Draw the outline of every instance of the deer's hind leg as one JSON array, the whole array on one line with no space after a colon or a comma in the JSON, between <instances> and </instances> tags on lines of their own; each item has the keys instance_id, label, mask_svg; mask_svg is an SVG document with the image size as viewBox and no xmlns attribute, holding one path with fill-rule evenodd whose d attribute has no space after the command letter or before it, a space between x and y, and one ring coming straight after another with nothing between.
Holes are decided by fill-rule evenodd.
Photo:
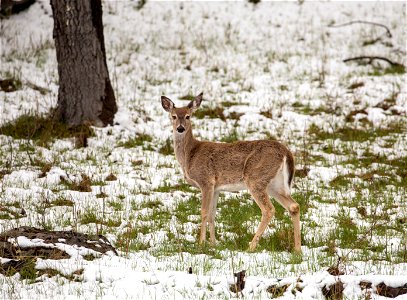
<instances>
[{"instance_id":1,"label":"deer's hind leg","mask_svg":"<svg viewBox=\"0 0 407 300\"><path fill-rule=\"evenodd\" d=\"M294 231L294 250L297 252L301 252L301 239L300 216L300 207L296 201L292 198L290 193L290 189L286 183L284 182L286 179L284 175L279 172L271 181L268 188L268 193L280 203L289 213L291 217L293 223Z\"/></svg>"},{"instance_id":2,"label":"deer's hind leg","mask_svg":"<svg viewBox=\"0 0 407 300\"><path fill-rule=\"evenodd\" d=\"M267 193L265 185L260 184L256 186L257 185L250 186L249 182L248 186L250 194L251 194L261 210L262 214L261 221L257 230L252 240L249 244L249 250L251 251L255 250L260 239L275 213L275 209L271 202Z\"/></svg>"},{"instance_id":3,"label":"deer's hind leg","mask_svg":"<svg viewBox=\"0 0 407 300\"><path fill-rule=\"evenodd\" d=\"M291 217L293 223L294 231L294 250L297 252L301 252L301 239L300 216L300 208L298 204L289 194L285 195L281 193L276 192L272 191L271 194L289 213Z\"/></svg>"}]
</instances>

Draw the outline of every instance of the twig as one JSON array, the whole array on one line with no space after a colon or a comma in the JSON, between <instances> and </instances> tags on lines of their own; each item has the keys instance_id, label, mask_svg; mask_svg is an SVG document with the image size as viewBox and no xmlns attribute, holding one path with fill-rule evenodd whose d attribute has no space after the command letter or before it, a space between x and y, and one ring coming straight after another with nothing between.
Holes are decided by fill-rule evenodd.
<instances>
[{"instance_id":1,"label":"twig","mask_svg":"<svg viewBox=\"0 0 407 300\"><path fill-rule=\"evenodd\" d=\"M375 56L358 56L356 57L348 58L343 60L343 62L347 62L356 60L369 59L370 61L370 62L374 60L381 60L385 61L391 65L394 66L399 67L403 67L405 66L399 63L395 62L394 62L389 59L385 57Z\"/></svg>"},{"instance_id":2,"label":"twig","mask_svg":"<svg viewBox=\"0 0 407 300\"><path fill-rule=\"evenodd\" d=\"M27 144L26 148L26 152L30 161L31 165L34 165L34 162L30 154L29 149L30 149L29 144L29 140L26 140L26 144Z\"/></svg>"},{"instance_id":3,"label":"twig","mask_svg":"<svg viewBox=\"0 0 407 300\"><path fill-rule=\"evenodd\" d=\"M379 26L385 29L387 37L391 38L392 36L392 35L388 27L382 24L368 21L356 20L354 21L352 21L345 23L337 25L329 25L329 27L337 28L338 27L342 27L354 24L368 24L376 26Z\"/></svg>"},{"instance_id":4,"label":"twig","mask_svg":"<svg viewBox=\"0 0 407 300\"><path fill-rule=\"evenodd\" d=\"M239 296L239 295L237 287L237 282L234 275L235 274L234 269L233 255L232 254L230 250L229 254L230 252L231 262L232 270L234 282L233 285L236 291L237 295L238 298Z\"/></svg>"}]
</instances>

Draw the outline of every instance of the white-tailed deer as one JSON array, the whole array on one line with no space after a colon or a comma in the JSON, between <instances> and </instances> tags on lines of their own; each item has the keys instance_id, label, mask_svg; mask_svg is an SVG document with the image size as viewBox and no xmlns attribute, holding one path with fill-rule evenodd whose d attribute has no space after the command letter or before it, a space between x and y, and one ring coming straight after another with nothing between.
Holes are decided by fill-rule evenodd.
<instances>
[{"instance_id":1,"label":"white-tailed deer","mask_svg":"<svg viewBox=\"0 0 407 300\"><path fill-rule=\"evenodd\" d=\"M206 228L209 224L210 238L210 243L215 244L215 218L217 202L220 191L239 191L247 188L260 208L262 213L261 222L249 246L250 251L255 249L261 236L275 213L275 209L268 196L273 197L290 213L294 226L294 248L296 252L301 252L300 215L300 208L290 195L290 189L295 170L293 154L280 142L268 140L242 141L231 143L221 143L202 141L195 139L192 133L191 117L194 111L200 106L203 94L201 93L185 107L177 108L169 98L162 96L161 100L162 106L169 114L172 122L174 149L176 157L181 166L185 178L188 183L200 189L202 193L200 244L206 240Z\"/></svg>"}]
</instances>

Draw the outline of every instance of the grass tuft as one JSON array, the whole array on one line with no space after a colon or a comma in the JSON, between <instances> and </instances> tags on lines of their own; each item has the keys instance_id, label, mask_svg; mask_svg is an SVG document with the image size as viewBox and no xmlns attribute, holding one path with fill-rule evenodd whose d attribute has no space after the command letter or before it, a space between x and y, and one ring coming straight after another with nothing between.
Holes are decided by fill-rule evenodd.
<instances>
[{"instance_id":1,"label":"grass tuft","mask_svg":"<svg viewBox=\"0 0 407 300\"><path fill-rule=\"evenodd\" d=\"M368 75L374 76L393 75L399 75L404 74L406 73L406 69L404 65L398 64L394 64L396 65L392 65L384 69L379 67L374 67L374 68L373 72L369 73Z\"/></svg>"},{"instance_id":2,"label":"grass tuft","mask_svg":"<svg viewBox=\"0 0 407 300\"><path fill-rule=\"evenodd\" d=\"M16 139L30 139L35 141L38 146L49 146L55 139L59 139L83 136L90 137L95 135L93 129L87 125L83 125L74 127L70 127L66 124L56 120L50 116L42 115L37 115L23 114L15 120L8 123L0 127L0 134L10 136Z\"/></svg>"},{"instance_id":3,"label":"grass tuft","mask_svg":"<svg viewBox=\"0 0 407 300\"><path fill-rule=\"evenodd\" d=\"M202 107L194 113L194 117L198 118L199 119L203 119L206 117L210 119L216 119L218 118L222 120L222 121L226 121L226 118L224 114L224 108L220 107L211 108L209 107Z\"/></svg>"},{"instance_id":4,"label":"grass tuft","mask_svg":"<svg viewBox=\"0 0 407 300\"><path fill-rule=\"evenodd\" d=\"M174 151L172 139L171 138L167 138L163 145L158 149L158 151L160 154L167 155L174 155Z\"/></svg>"},{"instance_id":5,"label":"grass tuft","mask_svg":"<svg viewBox=\"0 0 407 300\"><path fill-rule=\"evenodd\" d=\"M136 137L128 139L127 141L118 143L118 146L126 148L133 148L137 146L144 146L146 142L150 142L152 141L152 137L150 135L144 134L140 134L136 136Z\"/></svg>"}]
</instances>

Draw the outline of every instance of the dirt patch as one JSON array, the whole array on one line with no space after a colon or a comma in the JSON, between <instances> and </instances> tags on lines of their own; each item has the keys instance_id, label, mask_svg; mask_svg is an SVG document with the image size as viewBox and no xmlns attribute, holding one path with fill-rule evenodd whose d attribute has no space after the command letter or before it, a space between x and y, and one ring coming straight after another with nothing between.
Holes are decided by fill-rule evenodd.
<instances>
[{"instance_id":1,"label":"dirt patch","mask_svg":"<svg viewBox=\"0 0 407 300\"><path fill-rule=\"evenodd\" d=\"M10 260L0 265L0 273L8 276L12 276L17 272L27 271L29 266L33 270L37 258L58 260L59 259L67 259L71 257L67 252L58 248L57 243L79 247L83 247L99 253L102 255L111 250L116 256L117 253L115 249L103 235L94 235L96 236L70 231L48 231L32 227L23 226L0 234L0 257L5 258ZM31 241L35 240L36 242L40 241L41 245L29 244L19 245L17 238L24 237ZM34 270L34 274L39 273Z\"/></svg>"},{"instance_id":2,"label":"dirt patch","mask_svg":"<svg viewBox=\"0 0 407 300\"><path fill-rule=\"evenodd\" d=\"M241 272L235 273L234 272L234 277L236 277L236 281L235 284L230 285L230 291L237 293L241 292L244 289L245 285L245 278L246 270L242 270Z\"/></svg>"},{"instance_id":3,"label":"dirt patch","mask_svg":"<svg viewBox=\"0 0 407 300\"><path fill-rule=\"evenodd\" d=\"M344 275L345 274L344 271L339 268L339 263L338 265L329 267L327 271L330 274L334 276Z\"/></svg>"},{"instance_id":4,"label":"dirt patch","mask_svg":"<svg viewBox=\"0 0 407 300\"><path fill-rule=\"evenodd\" d=\"M407 294L407 283L402 286L398 287L395 287L387 286L383 281L376 286L376 293L381 296L392 298L395 298L401 295L406 294Z\"/></svg>"},{"instance_id":5,"label":"dirt patch","mask_svg":"<svg viewBox=\"0 0 407 300\"><path fill-rule=\"evenodd\" d=\"M108 175L105 179L107 181L113 181L117 180L117 177L113 174L112 173Z\"/></svg>"},{"instance_id":6,"label":"dirt patch","mask_svg":"<svg viewBox=\"0 0 407 300\"><path fill-rule=\"evenodd\" d=\"M364 82L357 82L353 83L349 86L348 87L349 90L353 90L364 86Z\"/></svg>"},{"instance_id":7,"label":"dirt patch","mask_svg":"<svg viewBox=\"0 0 407 300\"><path fill-rule=\"evenodd\" d=\"M41 239L47 244L63 243L69 245L73 245L82 246L86 248L90 249L103 254L109 251L114 252L117 256L117 253L115 249L105 237L101 235L90 235L82 233L71 231L49 231L32 227L25 226L16 228L0 234L0 243L12 244L6 240L10 238L15 238L23 236L29 239ZM2 248L0 248L0 255L2 255ZM13 256L8 258L14 258Z\"/></svg>"},{"instance_id":8,"label":"dirt patch","mask_svg":"<svg viewBox=\"0 0 407 300\"><path fill-rule=\"evenodd\" d=\"M271 294L271 298L277 298L282 296L287 290L289 286L289 284L284 284L286 285L280 285L282 286L276 285L272 285L267 288L267 292Z\"/></svg>"},{"instance_id":9,"label":"dirt patch","mask_svg":"<svg viewBox=\"0 0 407 300\"><path fill-rule=\"evenodd\" d=\"M12 78L8 78L6 79L0 79L0 90L4 91L5 92L13 92L19 90L21 87L21 81L18 79Z\"/></svg>"},{"instance_id":10,"label":"dirt patch","mask_svg":"<svg viewBox=\"0 0 407 300\"><path fill-rule=\"evenodd\" d=\"M303 178L307 177L308 174L310 170L308 167L303 167L305 168L297 169L295 171L295 176L299 178Z\"/></svg>"},{"instance_id":11,"label":"dirt patch","mask_svg":"<svg viewBox=\"0 0 407 300\"><path fill-rule=\"evenodd\" d=\"M343 299L343 294L344 286L342 282L338 280L333 284L329 286L326 286L322 287L322 292L324 296L328 299L338 300Z\"/></svg>"}]
</instances>

